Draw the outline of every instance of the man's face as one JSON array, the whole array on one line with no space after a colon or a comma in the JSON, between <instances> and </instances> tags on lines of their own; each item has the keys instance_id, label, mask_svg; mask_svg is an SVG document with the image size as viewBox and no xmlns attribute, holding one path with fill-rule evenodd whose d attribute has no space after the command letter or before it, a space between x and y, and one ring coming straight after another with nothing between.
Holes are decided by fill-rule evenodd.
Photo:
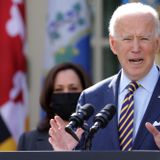
<instances>
[{"instance_id":1,"label":"man's face","mask_svg":"<svg viewBox=\"0 0 160 160\"><path fill-rule=\"evenodd\" d=\"M145 14L141 15L135 14L137 15L124 16L117 21L116 28L116 36L112 37L111 35L110 38L110 44L111 48L114 53L118 58L121 65L124 70L124 71L131 80L138 80L144 77L150 70L154 62L155 56L159 49L159 41L157 37L155 35L155 24L153 19L151 15L149 14Z\"/></svg>"}]
</instances>

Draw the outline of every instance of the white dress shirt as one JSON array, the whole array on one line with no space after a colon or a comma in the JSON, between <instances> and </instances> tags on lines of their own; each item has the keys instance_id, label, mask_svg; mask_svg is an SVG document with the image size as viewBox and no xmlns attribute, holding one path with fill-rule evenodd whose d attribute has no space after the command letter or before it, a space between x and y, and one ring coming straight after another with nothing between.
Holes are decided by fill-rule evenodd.
<instances>
[{"instance_id":1,"label":"white dress shirt","mask_svg":"<svg viewBox=\"0 0 160 160\"><path fill-rule=\"evenodd\" d=\"M146 110L153 92L156 84L158 80L159 74L159 72L155 64L153 66L147 75L142 79L137 82L141 85L134 93L134 124L133 139L134 139L136 135L140 124ZM131 81L126 75L122 68L122 73L121 75L119 91L118 96L118 120L120 116L120 112L122 105L122 103L124 98L127 93L127 89L126 88Z\"/></svg>"}]
</instances>

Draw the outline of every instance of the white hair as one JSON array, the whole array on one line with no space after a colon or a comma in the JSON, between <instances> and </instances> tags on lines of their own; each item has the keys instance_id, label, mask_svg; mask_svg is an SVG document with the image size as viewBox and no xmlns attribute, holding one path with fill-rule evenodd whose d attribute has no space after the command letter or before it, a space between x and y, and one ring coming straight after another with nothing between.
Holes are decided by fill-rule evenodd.
<instances>
[{"instance_id":1,"label":"white hair","mask_svg":"<svg viewBox=\"0 0 160 160\"><path fill-rule=\"evenodd\" d=\"M156 35L160 35L160 27L159 16L156 10L150 6L148 5L143 4L139 2L132 2L134 3L130 3L124 4L118 7L114 12L110 20L109 27L108 26L109 32L109 33L111 36L115 36L116 34L116 29L115 31L116 25L116 23L118 19L125 15L135 14L140 13L150 13L153 17L155 21L155 29Z\"/></svg>"}]
</instances>

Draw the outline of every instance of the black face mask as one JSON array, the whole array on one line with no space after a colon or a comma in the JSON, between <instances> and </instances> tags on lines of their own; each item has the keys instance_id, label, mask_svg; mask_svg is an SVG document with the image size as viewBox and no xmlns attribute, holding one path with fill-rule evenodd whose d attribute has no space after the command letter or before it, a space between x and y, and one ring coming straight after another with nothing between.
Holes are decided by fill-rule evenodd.
<instances>
[{"instance_id":1,"label":"black face mask","mask_svg":"<svg viewBox=\"0 0 160 160\"><path fill-rule=\"evenodd\" d=\"M55 115L55 114L59 115L62 119L68 121L70 117L71 114L75 112L77 104L80 94L81 93L53 93L51 99L50 109L51 113L49 114Z\"/></svg>"}]
</instances>

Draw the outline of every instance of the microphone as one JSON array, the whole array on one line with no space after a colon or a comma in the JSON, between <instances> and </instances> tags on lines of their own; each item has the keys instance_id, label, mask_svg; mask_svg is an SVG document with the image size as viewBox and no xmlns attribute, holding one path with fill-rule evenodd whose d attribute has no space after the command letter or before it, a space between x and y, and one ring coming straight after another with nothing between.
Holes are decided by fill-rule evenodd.
<instances>
[{"instance_id":1,"label":"microphone","mask_svg":"<svg viewBox=\"0 0 160 160\"><path fill-rule=\"evenodd\" d=\"M83 127L84 123L84 120L88 120L90 116L94 113L94 107L90 104L86 104L82 106L76 111L76 112L72 114L69 120L69 124L65 127L65 131L69 133L71 135L79 142L79 138L77 136L74 131L79 127L83 128L84 126Z\"/></svg>"},{"instance_id":2,"label":"microphone","mask_svg":"<svg viewBox=\"0 0 160 160\"><path fill-rule=\"evenodd\" d=\"M94 123L92 127L90 129L91 134L93 134L97 132L100 128L105 128L108 123L113 117L116 112L116 107L112 104L108 104L97 114L96 115L94 118Z\"/></svg>"}]
</instances>

